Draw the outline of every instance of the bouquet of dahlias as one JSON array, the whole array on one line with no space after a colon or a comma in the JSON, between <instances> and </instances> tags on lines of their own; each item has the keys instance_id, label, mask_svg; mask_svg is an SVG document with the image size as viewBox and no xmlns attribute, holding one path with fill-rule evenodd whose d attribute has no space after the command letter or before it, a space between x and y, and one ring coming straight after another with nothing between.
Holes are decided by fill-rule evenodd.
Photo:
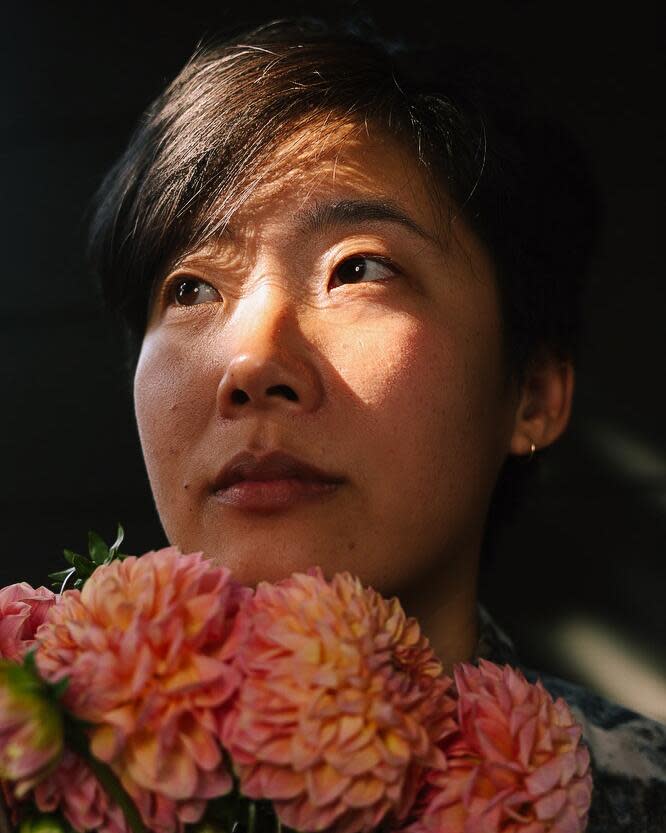
<instances>
[{"instance_id":1,"label":"bouquet of dahlias","mask_svg":"<svg viewBox=\"0 0 666 833\"><path fill-rule=\"evenodd\" d=\"M91 532L89 557L65 553L73 567L55 576L72 587L57 594L22 583L0 590L0 784L11 825L21 831L99 831L103 833L207 831L260 833L325 831L335 833L578 833L585 829L591 797L590 757L569 709L561 698L555 702L539 682L530 685L518 670L484 661L456 666L452 678L446 675L414 618L407 618L397 599L387 600L345 572L327 580L318 568L274 584L260 583L254 591L237 583L226 568L213 565L199 553L186 555L171 547L137 557L121 555L122 528L111 548Z\"/></svg>"}]
</instances>

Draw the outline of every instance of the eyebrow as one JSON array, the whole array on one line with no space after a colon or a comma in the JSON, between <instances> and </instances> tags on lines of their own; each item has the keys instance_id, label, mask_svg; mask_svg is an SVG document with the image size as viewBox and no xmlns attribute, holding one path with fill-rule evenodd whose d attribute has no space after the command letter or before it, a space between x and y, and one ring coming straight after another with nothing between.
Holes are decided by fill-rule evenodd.
<instances>
[{"instance_id":1,"label":"eyebrow","mask_svg":"<svg viewBox=\"0 0 666 833\"><path fill-rule=\"evenodd\" d=\"M402 226L430 242L436 242L433 236L408 215L398 204L388 199L361 199L357 200L342 200L331 202L318 202L296 213L296 221L303 231L312 234L320 234L341 226L347 226L365 222L391 222Z\"/></svg>"}]
</instances>

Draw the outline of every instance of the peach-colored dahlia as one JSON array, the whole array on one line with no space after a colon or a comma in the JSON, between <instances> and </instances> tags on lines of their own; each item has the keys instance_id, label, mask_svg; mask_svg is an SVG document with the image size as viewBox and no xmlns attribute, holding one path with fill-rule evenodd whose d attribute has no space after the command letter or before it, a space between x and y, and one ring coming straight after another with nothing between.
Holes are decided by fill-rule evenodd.
<instances>
[{"instance_id":1,"label":"peach-colored dahlia","mask_svg":"<svg viewBox=\"0 0 666 833\"><path fill-rule=\"evenodd\" d=\"M57 596L45 587L33 588L23 581L0 589L0 658L7 659L20 662L28 650L33 646L35 633L44 620L48 611L56 602Z\"/></svg>"},{"instance_id":2,"label":"peach-colored dahlia","mask_svg":"<svg viewBox=\"0 0 666 833\"><path fill-rule=\"evenodd\" d=\"M92 753L111 766L137 804L147 826L168 833L200 818L208 799L226 793L232 786L218 739L218 725L240 681L240 673L225 660L225 642L241 600L252 592L233 581L227 568L216 567L200 553L182 555L175 546L99 567L81 590L65 591L40 631L36 659L41 672L51 682L70 677L63 703L77 716L96 724L90 731Z\"/></svg>"},{"instance_id":3,"label":"peach-colored dahlia","mask_svg":"<svg viewBox=\"0 0 666 833\"><path fill-rule=\"evenodd\" d=\"M91 771L81 758L67 749L56 770L35 787L33 795L36 806L41 812L52 812L59 810L75 830L81 833L88 831L99 831L99 833L129 833L129 829L122 810L110 800Z\"/></svg>"},{"instance_id":4,"label":"peach-colored dahlia","mask_svg":"<svg viewBox=\"0 0 666 833\"><path fill-rule=\"evenodd\" d=\"M336 575L329 584L317 568L274 585L260 582L254 598L241 609L229 646L244 682L223 726L223 742L231 754L243 794L251 798L271 799L281 822L301 831L329 830L333 833L357 833L374 829L389 813L403 818L414 799L422 767L445 766L445 760L436 743L455 727L451 716L456 706L448 691L453 681L442 674L442 669L414 619L406 617L397 599L387 600L346 573Z\"/></svg>"},{"instance_id":5,"label":"peach-colored dahlia","mask_svg":"<svg viewBox=\"0 0 666 833\"><path fill-rule=\"evenodd\" d=\"M481 658L478 668L470 664L460 664L454 671L459 696L458 711L460 732L448 737L443 743L448 765L447 772L432 771L427 774L427 783L416 804L416 821L405 829L410 833L581 833L586 827L592 788L589 753L581 741L582 731L562 698L554 700L540 682L529 684L521 672L508 666L500 667Z\"/></svg>"}]
</instances>

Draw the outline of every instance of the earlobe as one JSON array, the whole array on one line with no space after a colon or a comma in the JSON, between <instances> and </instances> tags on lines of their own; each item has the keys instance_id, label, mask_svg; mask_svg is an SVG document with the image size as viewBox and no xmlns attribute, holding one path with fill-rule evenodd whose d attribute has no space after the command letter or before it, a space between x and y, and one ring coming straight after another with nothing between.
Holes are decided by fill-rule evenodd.
<instances>
[{"instance_id":1,"label":"earlobe","mask_svg":"<svg viewBox=\"0 0 666 833\"><path fill-rule=\"evenodd\" d=\"M526 373L522 389L521 399L516 412L513 432L510 447L510 453L516 455L530 455L532 443L537 451L555 442L567 427L571 414L574 386L574 369L571 361L564 361L553 356L548 356L534 364Z\"/></svg>"}]
</instances>

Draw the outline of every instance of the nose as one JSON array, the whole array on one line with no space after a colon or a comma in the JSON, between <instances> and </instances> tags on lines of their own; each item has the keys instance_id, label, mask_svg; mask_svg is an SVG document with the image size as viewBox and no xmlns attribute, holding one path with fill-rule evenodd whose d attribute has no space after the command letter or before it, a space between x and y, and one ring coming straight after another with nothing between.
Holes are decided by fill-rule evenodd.
<instances>
[{"instance_id":1,"label":"nose","mask_svg":"<svg viewBox=\"0 0 666 833\"><path fill-rule=\"evenodd\" d=\"M232 345L231 356L218 386L217 399L218 412L223 418L232 419L258 410L284 412L288 415L313 412L319 407L323 394L323 387L308 344L287 301L272 291L241 300L235 319L234 335L230 335Z\"/></svg>"}]
</instances>

